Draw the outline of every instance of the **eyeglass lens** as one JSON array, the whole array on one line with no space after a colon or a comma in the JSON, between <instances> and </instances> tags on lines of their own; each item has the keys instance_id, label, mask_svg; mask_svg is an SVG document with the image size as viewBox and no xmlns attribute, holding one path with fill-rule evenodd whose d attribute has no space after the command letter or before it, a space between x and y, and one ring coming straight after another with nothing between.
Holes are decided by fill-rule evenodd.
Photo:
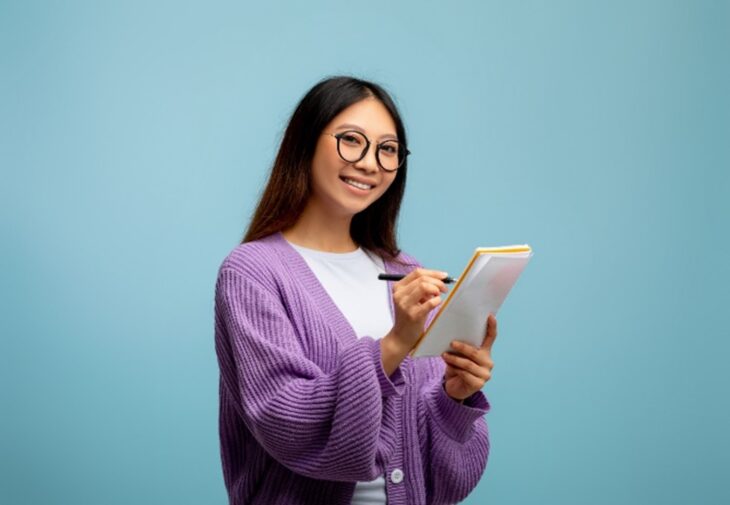
<instances>
[{"instance_id":1,"label":"eyeglass lens","mask_svg":"<svg viewBox=\"0 0 730 505\"><path fill-rule=\"evenodd\" d=\"M352 162L356 162L362 159L366 154L368 147L368 142L366 137L362 133L354 131L341 133L338 137L338 150L340 155L345 161ZM405 149L395 140L387 140L377 145L376 151L376 158L381 167L387 171L391 171L395 170L401 166L405 158Z\"/></svg>"}]
</instances>

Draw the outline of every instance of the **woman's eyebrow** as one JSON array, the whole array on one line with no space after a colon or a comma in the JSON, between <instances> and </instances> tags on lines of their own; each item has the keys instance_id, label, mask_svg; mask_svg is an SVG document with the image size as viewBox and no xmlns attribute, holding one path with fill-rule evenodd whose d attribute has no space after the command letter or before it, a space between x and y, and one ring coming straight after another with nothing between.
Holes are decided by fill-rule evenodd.
<instances>
[{"instance_id":1,"label":"woman's eyebrow","mask_svg":"<svg viewBox=\"0 0 730 505\"><path fill-rule=\"evenodd\" d=\"M358 131L365 134L365 130L357 125L348 123L344 123L336 127L337 130L344 129L350 129ZM397 140L397 136L394 134L386 134L379 137L380 140L385 139L392 139Z\"/></svg>"}]
</instances>

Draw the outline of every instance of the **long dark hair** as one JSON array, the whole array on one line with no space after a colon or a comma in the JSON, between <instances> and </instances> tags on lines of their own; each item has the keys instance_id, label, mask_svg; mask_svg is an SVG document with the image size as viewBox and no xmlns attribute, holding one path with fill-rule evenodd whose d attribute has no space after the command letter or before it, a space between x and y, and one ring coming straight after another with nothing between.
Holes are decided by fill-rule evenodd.
<instances>
[{"instance_id":1,"label":"long dark hair","mask_svg":"<svg viewBox=\"0 0 730 505\"><path fill-rule=\"evenodd\" d=\"M325 79L317 83L299 102L287 126L267 183L242 243L255 240L286 229L294 225L303 211L311 192L311 165L319 136L332 119L349 106L366 98L374 97L386 107L395 123L397 136L400 141L407 145L405 128L393 100L382 87L374 83L347 76L338 76ZM405 188L407 168L406 159L387 191L367 208L353 217L350 230L353 240L363 248L376 252L392 260L400 253L396 237L396 224Z\"/></svg>"}]
</instances>

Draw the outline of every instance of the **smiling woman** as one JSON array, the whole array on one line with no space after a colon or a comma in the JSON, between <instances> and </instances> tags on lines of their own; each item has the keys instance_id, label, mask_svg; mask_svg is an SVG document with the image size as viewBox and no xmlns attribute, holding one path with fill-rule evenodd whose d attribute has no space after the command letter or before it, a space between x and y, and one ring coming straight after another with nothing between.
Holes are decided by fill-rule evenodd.
<instances>
[{"instance_id":1,"label":"smiling woman","mask_svg":"<svg viewBox=\"0 0 730 505\"><path fill-rule=\"evenodd\" d=\"M267 184L244 240L222 261L216 285L215 340L220 372L220 439L224 478L232 504L254 503L353 504L455 503L464 499L477 484L485 468L490 449L485 415L490 406L481 389L493 365L484 351L466 349L459 361L439 357L412 359L408 354L443 298L445 272L426 269L397 247L395 227L405 187L408 153L405 129L392 99L378 84L348 77L335 77L319 82L302 98L289 122ZM377 279L380 273L404 274L402 281L385 283ZM488 326L491 340L496 336L496 321Z\"/></svg>"},{"instance_id":2,"label":"smiling woman","mask_svg":"<svg viewBox=\"0 0 730 505\"><path fill-rule=\"evenodd\" d=\"M337 242L321 243L326 236L323 230L314 233L312 229L325 224L330 238L350 238L349 227L353 216L367 209L387 191L395 179L398 166L390 158L398 159L398 154L380 154L389 145L398 144L395 124L389 112L382 102L373 97L368 97L347 107L325 126L325 132L336 132L319 136L312 163L311 192L301 215L293 227L285 231L284 235L291 241L316 247L341 246ZM378 139L376 149L369 149L371 143L367 136ZM356 248L354 242L341 244L347 251ZM390 170L383 170L379 159L386 159ZM338 229L332 229L333 223Z\"/></svg>"},{"instance_id":3,"label":"smiling woman","mask_svg":"<svg viewBox=\"0 0 730 505\"><path fill-rule=\"evenodd\" d=\"M398 254L395 227L406 183L407 165L406 132L396 106L388 94L379 85L347 77L338 77L322 81L312 88L297 106L286 130L268 182L243 242L253 241L287 229L287 237L318 248L352 250L355 243L393 258ZM342 195L336 199L332 193L335 183L347 189L355 187L344 183L344 178L374 187L373 191L365 193L352 191L346 194L369 197L354 203L345 203L351 209L337 208ZM332 231L328 225L330 211L334 211L340 227ZM392 169L394 163L385 161L391 149L396 149L396 170ZM305 228L319 223L318 229L306 232ZM327 217L323 220L315 218L324 211ZM378 142L374 150L370 147L373 141ZM352 228L343 230L343 225ZM326 243L333 238L335 243Z\"/></svg>"}]
</instances>

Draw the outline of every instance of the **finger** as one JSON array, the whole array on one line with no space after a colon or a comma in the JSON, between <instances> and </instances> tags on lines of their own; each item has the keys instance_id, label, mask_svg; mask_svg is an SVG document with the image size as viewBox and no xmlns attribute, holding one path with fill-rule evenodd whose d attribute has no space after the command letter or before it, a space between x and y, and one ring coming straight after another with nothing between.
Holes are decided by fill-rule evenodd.
<instances>
[{"instance_id":1,"label":"finger","mask_svg":"<svg viewBox=\"0 0 730 505\"><path fill-rule=\"evenodd\" d=\"M418 280L413 283L412 289L408 292L404 294L403 302L409 305L414 304L421 304L436 296L440 296L441 292L437 286L426 280Z\"/></svg>"},{"instance_id":2,"label":"finger","mask_svg":"<svg viewBox=\"0 0 730 505\"><path fill-rule=\"evenodd\" d=\"M472 389L479 390L485 385L487 380L481 378L473 375L468 372L464 370L457 369L456 372L459 377Z\"/></svg>"},{"instance_id":3,"label":"finger","mask_svg":"<svg viewBox=\"0 0 730 505\"><path fill-rule=\"evenodd\" d=\"M451 347L460 354L472 360L480 365L484 365L488 356L488 351L480 347L475 347L467 343L456 340L451 342Z\"/></svg>"},{"instance_id":4,"label":"finger","mask_svg":"<svg viewBox=\"0 0 730 505\"><path fill-rule=\"evenodd\" d=\"M422 268L416 268L410 272L402 279L395 284L399 284L401 283L404 285L408 284L415 279L422 277L430 277L436 279L443 279L448 276L447 272Z\"/></svg>"},{"instance_id":5,"label":"finger","mask_svg":"<svg viewBox=\"0 0 730 505\"><path fill-rule=\"evenodd\" d=\"M497 322L496 318L493 314L489 314L487 321L487 328L485 337L481 346L481 348L490 351L495 340L497 335Z\"/></svg>"},{"instance_id":6,"label":"finger","mask_svg":"<svg viewBox=\"0 0 730 505\"><path fill-rule=\"evenodd\" d=\"M435 296L428 300L420 304L418 310L419 317L423 317L429 313L434 309L440 305L443 300L440 295L439 296Z\"/></svg>"},{"instance_id":7,"label":"finger","mask_svg":"<svg viewBox=\"0 0 730 505\"><path fill-rule=\"evenodd\" d=\"M424 297L422 292L419 289L418 283L413 283L400 288L399 291L394 290L393 295L395 301L402 307L407 308L422 301ZM438 288L433 287L436 292Z\"/></svg>"},{"instance_id":8,"label":"finger","mask_svg":"<svg viewBox=\"0 0 730 505\"><path fill-rule=\"evenodd\" d=\"M490 370L494 367L494 363L491 358L490 350L482 347L478 348L466 343L459 341L454 341L450 344L456 351L470 359L478 365L489 369Z\"/></svg>"},{"instance_id":9,"label":"finger","mask_svg":"<svg viewBox=\"0 0 730 505\"><path fill-rule=\"evenodd\" d=\"M449 275L445 272L434 270L430 270L421 268L417 268L411 272L399 282L403 283L405 286L421 280L427 280L437 285L440 290L444 292L448 290L445 284L442 280Z\"/></svg>"},{"instance_id":10,"label":"finger","mask_svg":"<svg viewBox=\"0 0 730 505\"><path fill-rule=\"evenodd\" d=\"M413 292L413 290L423 289L424 287L428 287L433 286L441 293L446 293L448 290L448 288L444 282L437 278L429 276L420 276L411 281L411 283L406 287L407 291L403 291L407 293Z\"/></svg>"},{"instance_id":11,"label":"finger","mask_svg":"<svg viewBox=\"0 0 730 505\"><path fill-rule=\"evenodd\" d=\"M428 282L434 285L438 288L440 292L444 292L444 293L448 291L448 287L447 286L441 279L437 277L428 276L424 276L420 278L426 282Z\"/></svg>"},{"instance_id":12,"label":"finger","mask_svg":"<svg viewBox=\"0 0 730 505\"><path fill-rule=\"evenodd\" d=\"M422 298L426 295L434 293L437 294L441 292L438 286L433 283L431 278L425 277L419 277L411 282L404 292L407 296L410 295L414 295L418 294Z\"/></svg>"},{"instance_id":13,"label":"finger","mask_svg":"<svg viewBox=\"0 0 730 505\"><path fill-rule=\"evenodd\" d=\"M466 371L473 375L482 379L487 380L491 376L491 372L486 367L482 367L470 360L465 358L459 357L449 353L445 353L441 356L447 364L460 370Z\"/></svg>"},{"instance_id":14,"label":"finger","mask_svg":"<svg viewBox=\"0 0 730 505\"><path fill-rule=\"evenodd\" d=\"M406 313L409 319L415 321L421 319L442 302L442 298L437 288L432 286L432 288L435 292L427 299L422 298L422 293L416 290L407 297L401 299L397 304L402 312Z\"/></svg>"}]
</instances>

